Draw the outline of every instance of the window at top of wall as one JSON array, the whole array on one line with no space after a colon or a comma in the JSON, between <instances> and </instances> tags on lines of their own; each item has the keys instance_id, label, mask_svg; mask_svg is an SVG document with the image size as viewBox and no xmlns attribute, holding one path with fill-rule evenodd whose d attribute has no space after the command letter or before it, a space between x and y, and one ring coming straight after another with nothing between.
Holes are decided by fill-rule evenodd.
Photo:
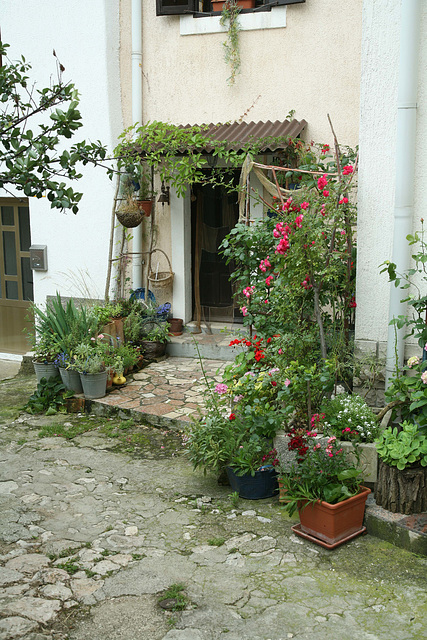
<instances>
[{"instance_id":1,"label":"window at top of wall","mask_svg":"<svg viewBox=\"0 0 427 640\"><path fill-rule=\"evenodd\" d=\"M165 15L174 15L197 14L198 17L203 17L203 14L210 15L213 9L212 8L211 0L156 0L156 13L158 16ZM255 7L252 9L243 9L246 12L271 10L272 7L293 4L304 3L306 0L255 0Z\"/></svg>"}]
</instances>

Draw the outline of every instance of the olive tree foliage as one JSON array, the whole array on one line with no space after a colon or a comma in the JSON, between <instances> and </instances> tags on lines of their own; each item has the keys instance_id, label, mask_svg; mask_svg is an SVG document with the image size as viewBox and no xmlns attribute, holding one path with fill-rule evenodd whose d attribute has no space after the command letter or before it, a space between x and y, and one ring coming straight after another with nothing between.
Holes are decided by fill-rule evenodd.
<instances>
[{"instance_id":1,"label":"olive tree foliage","mask_svg":"<svg viewBox=\"0 0 427 640\"><path fill-rule=\"evenodd\" d=\"M57 77L49 87L38 89L28 76L31 66L22 55L19 61L11 62L7 56L8 45L0 42L0 187L16 198L16 190L27 196L41 197L46 195L52 208L69 209L76 213L83 194L74 190L68 183L82 177L80 170L82 165L99 165L106 157L107 151L100 141L93 143L83 140L67 147L66 143L82 125L79 109L79 95L74 85L61 79L64 68L53 51L57 68Z\"/></svg>"}]
</instances>

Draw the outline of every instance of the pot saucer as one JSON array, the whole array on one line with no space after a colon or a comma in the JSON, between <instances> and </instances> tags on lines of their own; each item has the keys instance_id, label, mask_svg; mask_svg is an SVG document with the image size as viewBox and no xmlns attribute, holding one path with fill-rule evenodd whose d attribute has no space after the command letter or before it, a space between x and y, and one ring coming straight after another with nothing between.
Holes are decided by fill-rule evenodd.
<instances>
[{"instance_id":1,"label":"pot saucer","mask_svg":"<svg viewBox=\"0 0 427 640\"><path fill-rule=\"evenodd\" d=\"M333 544L330 544L303 531L302 531L300 522L299 523L291 527L292 531L297 535L303 538L321 546L327 549L331 550L339 546L344 543L349 541L358 536L366 533L367 531L366 526L364 526L359 530L346 537L341 539Z\"/></svg>"}]
</instances>

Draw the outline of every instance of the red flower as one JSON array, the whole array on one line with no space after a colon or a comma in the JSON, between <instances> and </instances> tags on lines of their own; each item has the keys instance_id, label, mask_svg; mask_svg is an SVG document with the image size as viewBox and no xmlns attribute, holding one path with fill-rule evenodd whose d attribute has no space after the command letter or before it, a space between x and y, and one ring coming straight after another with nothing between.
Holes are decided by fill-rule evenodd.
<instances>
[{"instance_id":1,"label":"red flower","mask_svg":"<svg viewBox=\"0 0 427 640\"><path fill-rule=\"evenodd\" d=\"M271 380L271 384L274 388L275 387L277 386L277 382L273 380L272 382Z\"/></svg>"},{"instance_id":2,"label":"red flower","mask_svg":"<svg viewBox=\"0 0 427 640\"><path fill-rule=\"evenodd\" d=\"M236 415L233 413L232 412L229 416L229 420L232 421L236 419Z\"/></svg>"}]
</instances>

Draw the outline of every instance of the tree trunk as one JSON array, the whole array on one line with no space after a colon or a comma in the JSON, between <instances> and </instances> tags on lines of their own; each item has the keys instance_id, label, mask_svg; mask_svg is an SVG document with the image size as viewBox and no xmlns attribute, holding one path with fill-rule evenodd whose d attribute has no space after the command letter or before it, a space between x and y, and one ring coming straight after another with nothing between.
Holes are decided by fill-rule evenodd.
<instances>
[{"instance_id":1,"label":"tree trunk","mask_svg":"<svg viewBox=\"0 0 427 640\"><path fill-rule=\"evenodd\" d=\"M379 460L378 478L376 483L374 496L377 504L385 509L394 513L401 513L407 515L427 511L427 467L411 467L401 471L396 467L387 465L381 460Z\"/></svg>"}]
</instances>

